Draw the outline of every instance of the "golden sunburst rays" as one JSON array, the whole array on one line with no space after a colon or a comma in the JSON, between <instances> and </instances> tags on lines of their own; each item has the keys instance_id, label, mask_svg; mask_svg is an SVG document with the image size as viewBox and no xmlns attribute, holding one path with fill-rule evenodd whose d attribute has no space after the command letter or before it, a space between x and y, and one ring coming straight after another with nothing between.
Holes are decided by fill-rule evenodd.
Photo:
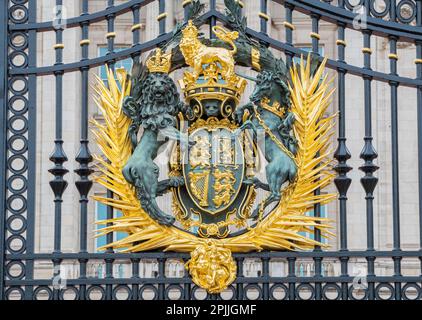
<instances>
[{"instance_id":1,"label":"golden sunburst rays","mask_svg":"<svg viewBox=\"0 0 422 320\"><path fill-rule=\"evenodd\" d=\"M305 235L314 233L315 229L319 229L323 238L335 235L330 232L330 219L305 215L317 204L324 205L335 199L336 194L327 193L315 194L316 189L321 190L331 184L334 176L331 166L330 140L333 130L335 115L327 116L326 112L331 100L334 89L329 89L331 81L324 74L325 60L313 74L309 57L307 63L302 58L299 65L291 68L291 93L292 111L296 117L294 132L299 146L296 160L299 165L296 181L283 191L282 200L275 210L250 230L238 236L215 240L216 245L225 247L233 252L244 252L267 249L272 250L306 250L318 245L323 247L327 246ZM133 252L159 249L183 252L191 252L200 245L205 245L207 240L173 227L161 226L142 209L133 187L126 182L122 174L122 169L132 152L131 145L127 132L131 122L122 112L123 98L130 93L130 84L124 71L119 71L117 83L112 71L107 70L108 87L98 80L96 101L104 116L104 123L93 122L95 128L94 133L98 144L105 157L95 157L101 174L96 178L97 182L114 192L114 198L93 197L98 201L110 206L122 212L122 217L99 222L107 226L98 230L97 237L112 232L125 232L129 235L123 239L104 246L101 250L110 247Z\"/></svg>"},{"instance_id":2,"label":"golden sunburst rays","mask_svg":"<svg viewBox=\"0 0 422 320\"><path fill-rule=\"evenodd\" d=\"M137 211L133 188L127 184L121 172L121 170L131 154L131 145L127 135L122 133L127 131L131 123L130 119L124 115L121 107L124 97L130 94L130 82L124 70L120 69L116 71L118 79L117 83L112 70L106 68L108 85L107 87L101 79L97 78L97 83L94 87L96 94L94 99L104 118L104 124L92 119L91 122L94 127L93 133L96 141L104 157L94 155L96 166L101 175L95 176L95 181L114 193L117 198L109 198L94 196L93 199L122 211L125 215L130 216Z\"/></svg>"},{"instance_id":3,"label":"golden sunburst rays","mask_svg":"<svg viewBox=\"0 0 422 320\"><path fill-rule=\"evenodd\" d=\"M302 215L306 212L312 210L315 204L325 205L336 198L336 194L326 192L315 196L315 191L323 189L332 183L335 176L331 166L332 161L330 143L333 132L335 114L327 116L326 112L332 100L332 96L335 90L330 88L332 81L328 79L328 75L323 75L327 58L323 61L316 71L312 75L310 61L311 55L309 55L306 64L302 56L298 66L294 65L291 71L292 84L289 86L291 94L292 111L295 115L294 133L298 141L298 151L297 158L299 166L297 179L295 188L291 195L289 201L284 202L284 208L281 206L284 215L295 217L298 213ZM329 230L329 219L310 217L306 217L305 221L321 231L323 237L335 236ZM304 225L299 228L303 231L310 232L310 225Z\"/></svg>"}]
</instances>

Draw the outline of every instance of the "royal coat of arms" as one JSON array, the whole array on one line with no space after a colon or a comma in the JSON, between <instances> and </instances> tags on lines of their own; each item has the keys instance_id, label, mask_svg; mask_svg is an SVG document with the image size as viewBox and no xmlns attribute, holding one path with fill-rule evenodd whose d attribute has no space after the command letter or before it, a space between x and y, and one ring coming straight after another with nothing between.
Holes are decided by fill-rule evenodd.
<instances>
[{"instance_id":1,"label":"royal coat of arms","mask_svg":"<svg viewBox=\"0 0 422 320\"><path fill-rule=\"evenodd\" d=\"M318 203L323 204L332 200L336 195L314 192L329 185L333 178L329 157L329 140L334 118L325 114L333 91L328 89L328 78L323 75L324 63L314 64L311 57L288 70L282 59L276 58L266 46L251 39L246 32L246 20L241 17L238 5L234 0L226 0L229 30L218 25L211 28L215 38L205 39L200 32L200 13L202 6L194 0L188 21L177 25L172 38L151 53L144 63L136 62L129 77L124 70L118 70L118 81L109 70L107 87L99 81L97 102L105 117L105 123L94 122L97 141L105 157L96 156L101 173L96 181L113 192L114 198L95 197L100 201L122 212L124 217L103 221L108 226L100 230L100 234L119 231L128 232L128 237L105 246L134 252L157 249L192 253L186 265L195 283L213 293L221 292L236 279L236 266L231 253L258 250L300 250L323 244L304 235L318 228L324 236L330 236L327 219L306 215ZM168 160L168 178L159 180L160 169L156 162L158 151L165 145L171 145ZM160 207L158 198L170 193L172 212L166 212ZM254 82L254 89L247 104L240 104L248 81ZM237 71L236 65L256 70L256 77L248 77ZM174 80L170 74L181 67L185 70L182 78Z\"/></svg>"}]
</instances>

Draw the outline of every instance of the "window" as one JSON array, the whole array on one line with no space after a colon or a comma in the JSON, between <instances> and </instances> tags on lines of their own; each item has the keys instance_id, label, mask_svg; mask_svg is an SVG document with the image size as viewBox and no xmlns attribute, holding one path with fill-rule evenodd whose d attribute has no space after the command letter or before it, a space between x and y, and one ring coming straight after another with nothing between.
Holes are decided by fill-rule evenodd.
<instances>
[{"instance_id":1,"label":"window","mask_svg":"<svg viewBox=\"0 0 422 320\"><path fill-rule=\"evenodd\" d=\"M192 221L200 221L200 215L198 214L192 213L191 216ZM197 235L199 230L199 227L195 226L193 227L191 227L190 231L193 233Z\"/></svg>"},{"instance_id":2,"label":"window","mask_svg":"<svg viewBox=\"0 0 422 320\"><path fill-rule=\"evenodd\" d=\"M129 58L128 59L120 60L121 61L116 61L115 65L115 69L123 68L127 71L129 72L131 70L132 66L132 60L133 59ZM106 67L107 66L103 65L100 68L100 77L105 84L107 84L107 78ZM104 56L108 53L108 48L106 47L99 47L99 56ZM124 50L128 48L128 46L116 46L114 49L115 52L118 52Z\"/></svg>"},{"instance_id":3,"label":"window","mask_svg":"<svg viewBox=\"0 0 422 320\"><path fill-rule=\"evenodd\" d=\"M321 205L320 208L320 214L321 218L327 218L327 209L326 205ZM314 231L313 233L314 228L312 227L311 226L312 231L310 232L302 232L300 233L301 235L311 239L314 240ZM314 215L314 210L304 213L307 216L313 217ZM325 244L326 242L327 244L327 239L321 237L321 242Z\"/></svg>"},{"instance_id":4,"label":"window","mask_svg":"<svg viewBox=\"0 0 422 320\"><path fill-rule=\"evenodd\" d=\"M96 221L106 220L107 218L107 206L99 202L96 202ZM95 251L98 252L98 248L102 247L103 246L107 244L106 236L102 236L95 239ZM118 233L113 233L113 237L114 237L113 241L117 241L127 237L127 233L121 232L116 232ZM119 211L114 210L114 214L115 212L115 217L121 217L122 213ZM100 229L105 227L105 225L98 225L96 229Z\"/></svg>"},{"instance_id":5,"label":"window","mask_svg":"<svg viewBox=\"0 0 422 320\"><path fill-rule=\"evenodd\" d=\"M312 51L312 47L310 46L297 46L296 48L300 49L306 52L310 52ZM321 56L325 55L324 54L324 48L323 46L319 46L318 50L318 54ZM300 56L296 56L293 58L293 62L296 63L300 63ZM305 56L304 59L306 58Z\"/></svg>"}]
</instances>

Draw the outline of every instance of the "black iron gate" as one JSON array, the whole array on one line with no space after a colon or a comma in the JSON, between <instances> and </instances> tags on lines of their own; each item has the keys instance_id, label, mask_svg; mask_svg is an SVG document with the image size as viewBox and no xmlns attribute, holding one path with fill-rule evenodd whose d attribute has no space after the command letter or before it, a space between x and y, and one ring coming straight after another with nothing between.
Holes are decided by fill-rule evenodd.
<instances>
[{"instance_id":1,"label":"black iron gate","mask_svg":"<svg viewBox=\"0 0 422 320\"><path fill-rule=\"evenodd\" d=\"M93 13L88 13L88 0L81 0L82 15L61 21L60 11L55 21L37 22L37 0L2 0L0 11L0 62L1 135L0 146L0 201L1 205L0 238L1 253L0 299L62 299L70 297L76 299L143 299L148 297L159 299L221 299L373 299L422 299L422 205L418 210L419 249L401 250L400 224L398 119L399 115L398 87L413 87L413 95L417 97L418 164L413 166L418 178L419 191L413 196L422 200L422 87L422 0L387 0L380 8L375 0L306 0L272 0L285 9L285 42L278 41L267 34L269 0L260 0L260 30L248 29L249 35L285 53L287 64L305 51L292 45L295 28L293 16L296 11L308 15L312 22L310 36L313 51L318 53L320 41L320 22L329 23L337 28L337 57L328 61L328 67L336 71L339 116L338 125L338 146L334 156L337 161L335 184L339 192L338 251L324 251L318 248L309 252L266 252L234 255L238 266L237 280L227 291L227 295L200 295L199 288L192 284L187 274L179 278L166 276L168 261L172 259L186 260L188 256L176 253L147 252L126 254L113 252L89 253L87 247L87 220L92 156L88 148L88 76L90 69L131 57L135 59L169 37L166 28L166 0L130 0L116 6L113 0L108 0L106 9ZM55 196L54 252L40 253L34 251L35 235L36 201L35 196L37 160L36 118L42 108L37 103L37 78L52 74L55 79L55 132L54 151L50 158L53 164L51 186ZM387 251L376 250L374 243L374 191L377 186L377 153L373 145L372 128L372 87L375 82L388 83L390 94L391 125L392 225L393 247ZM360 155L361 182L366 196L360 200L366 202L366 227L367 249L358 251L348 249L347 218L347 194L351 181L347 174L352 168L347 164L351 156L347 148L346 125L354 125L345 115L346 94L345 75L352 75L363 82L364 104L355 107L364 109L364 132L361 136L363 149ZM78 108L81 118L80 151L73 156L80 166L71 173L66 168L67 157L62 149L64 74L79 72L81 77L81 91L81 100ZM76 187L80 194L79 253L64 253L61 249L62 196L66 189L67 175L77 175ZM140 43L140 13L145 6L154 3L159 7L159 36L155 39ZM364 20L365 26L359 30L363 43L361 50L364 65L360 67L346 63L346 34L353 29L356 19ZM133 12L133 45L119 52L115 51L115 18L127 12ZM95 58L88 58L90 24L106 20L108 54ZM37 61L37 35L43 32L55 32L55 64L41 67ZM379 37L388 39L390 71L385 72L371 70L372 38ZM62 23L68 28L80 28L80 61L63 63L64 41ZM402 62L415 65L416 78L400 76L397 71L398 61L397 46L399 42L415 45L415 60ZM67 261L74 261L79 275L67 280L65 288L60 287L60 265ZM211 26L227 18L216 9L216 0L209 0L204 18ZM356 275L351 274L350 265L352 259L362 259L365 263L364 286L356 285ZM55 268L52 277L36 278L34 272L37 261L51 261ZM416 275L402 275L401 263L404 258L420 259L420 267ZM93 260L105 262L105 277L88 277L87 265ZM140 262L146 259L155 260L158 267L153 277L140 277ZM130 276L114 277L113 266L116 260L127 260L131 268ZM375 265L378 258L393 261L392 274L376 275ZM245 276L243 266L247 259L254 259L261 265L260 272L251 277ZM286 274L279 276L270 272L270 266L275 260L286 264ZM340 265L339 274L327 274L323 267L326 260L334 261ZM312 274L303 274L296 264L302 258L312 262ZM191 1L180 1L186 10ZM63 0L55 0L59 9ZM108 209L107 216L112 218L113 212ZM258 0L237 1L242 7L244 2Z\"/></svg>"}]
</instances>

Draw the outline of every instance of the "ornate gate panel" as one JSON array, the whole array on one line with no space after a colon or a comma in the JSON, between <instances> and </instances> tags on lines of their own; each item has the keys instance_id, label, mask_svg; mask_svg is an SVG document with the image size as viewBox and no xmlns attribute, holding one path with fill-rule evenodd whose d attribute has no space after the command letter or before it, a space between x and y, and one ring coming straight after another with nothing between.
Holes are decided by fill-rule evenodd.
<instances>
[{"instance_id":1,"label":"ornate gate panel","mask_svg":"<svg viewBox=\"0 0 422 320\"><path fill-rule=\"evenodd\" d=\"M196 256L181 252L168 251L120 252L112 245L118 235L112 221L118 217L112 188L102 197L93 196L94 163L103 162L106 169L108 161L93 157L89 131L90 75L95 68L107 65L112 70L122 60L131 59L135 65L141 61L141 55L172 41L174 34L168 27L168 11L173 8L174 1L156 0L130 0L117 4L112 0L104 1L104 8L95 12L89 12L88 0L80 0L80 15L69 18L64 15L63 0L55 0L54 20L41 22L41 1L10 0L2 2L0 13L0 59L2 63L0 73L1 122L0 197L1 206L0 237L1 254L0 299L178 299L322 299L422 299L422 237L418 237L422 230L422 109L422 1L397 0L379 1L260 0L257 18L259 30L244 28L245 35L260 46L285 55L285 65L289 68L309 51L294 45L295 21L301 14L310 18L309 49L322 63L321 40L322 28L336 28L335 57L327 60L326 65L335 75L337 113L337 145L334 154L335 185L338 195L335 211L338 243L332 241L333 251L323 248L323 225L315 226L307 231L313 241L310 251L252 251L232 250L233 263L229 266L232 284L221 293L205 292L184 267L186 262L194 260ZM190 205L212 222L220 211L235 209L238 205L235 198L239 194L251 199L252 190L239 184L249 163L243 158L238 166L229 167L226 163L211 169L199 162L192 162L180 168L190 185L174 194L182 209ZM399 123L399 91L405 87L416 102L414 106L417 126L417 166L413 164L418 186L413 195L418 200L411 223L417 226L411 249L403 248L400 222L404 218L399 195L400 180ZM37 96L45 89L40 86L41 77L53 77L55 85L51 94L51 103L54 107L53 129L55 138L51 147L51 191L53 195L52 251L39 253L35 246L41 229L37 223L38 201L45 201L45 195L37 196L37 174L42 156L38 155L39 143L37 120L45 106L41 105ZM349 248L351 235L347 221L357 213L349 210L348 191L352 184L350 158L360 157L360 181L364 194L359 200L365 204L365 225L352 226L355 231L365 229L367 248L359 250ZM385 84L390 97L388 108L390 115L391 159L378 159L374 134L373 90L380 84ZM183 78L182 89L186 99L195 107L210 98L187 89L204 90L209 94L221 89L237 103L245 87L229 87L227 75L215 74L211 90L203 85L205 75L196 73L194 64L189 64L194 71ZM391 188L391 246L386 249L377 243L376 217L374 211L377 201L378 176L389 176ZM70 89L77 91L81 99L74 109L80 120L79 145L75 154L66 154L63 140L68 115L64 111L65 92ZM78 252L67 252L62 248L63 221L69 214L69 207L64 207L63 198L74 187L78 192ZM235 23L221 1L209 0L198 18L209 27L209 44L215 40L220 23L231 28ZM95 252L90 247L93 201L101 199L106 204L105 215L110 232L103 236L105 252ZM353 98L346 86L348 76L353 76L362 87L362 118L356 119L346 112L347 100ZM132 18L132 46L121 48L116 44L116 20L129 14ZM106 26L106 54L92 58L90 30L102 23ZM363 66L347 63L347 36L352 33L360 33L362 41L361 54ZM157 38L141 41L143 26L141 17L148 8L155 8L157 15ZM44 64L40 57L39 36L44 33L54 34L54 62ZM201 146L201 139L213 140L215 125L211 116L193 131L197 138L194 145L187 147L187 154L195 147ZM284 41L269 35L271 8L284 11ZM67 61L65 34L70 30L79 32L80 60ZM360 134L362 149L361 154L350 154L347 130L361 120L364 130ZM379 71L373 57L377 39L384 39L388 54L389 70ZM415 77L401 75L400 44L412 46L415 55L413 61L402 62L414 71ZM238 129L222 126L217 149L228 145L229 153L240 147L227 138ZM323 221L325 208L317 201L308 217L313 221ZM198 1L186 0L177 2L183 9L186 23ZM223 234L228 230L207 228L193 224L203 236ZM408 259L418 260L415 273L403 272L402 261ZM250 63L254 70L260 70L260 52L253 51ZM207 76L213 76L212 67L221 67L224 57L217 61L207 61ZM80 83L78 88L69 87L65 75L78 75ZM248 1L233 0L225 2L236 6L240 12L249 5ZM73 265L74 274L66 277L62 267ZM384 263L392 263L391 270L383 274L379 267ZM112 72L104 79L112 89L114 77ZM314 198L323 198L325 194L315 187ZM148 68L162 73L163 63ZM385 174L381 163L392 161ZM281 111L276 105L267 105L273 112ZM75 176L74 186L68 185L69 176ZM365 270L362 274L354 272L357 265ZM164 59L154 50L156 62ZM115 93L126 89L116 84ZM73 170L70 159L74 159L77 165ZM140 246L138 238L131 246ZM102 269L91 270L97 263ZM196 251L198 260L204 252ZM240 81L234 73L230 79ZM103 123L97 122L97 127L104 128ZM196 201L184 201L189 196ZM298 236L292 243L300 243Z\"/></svg>"}]
</instances>

